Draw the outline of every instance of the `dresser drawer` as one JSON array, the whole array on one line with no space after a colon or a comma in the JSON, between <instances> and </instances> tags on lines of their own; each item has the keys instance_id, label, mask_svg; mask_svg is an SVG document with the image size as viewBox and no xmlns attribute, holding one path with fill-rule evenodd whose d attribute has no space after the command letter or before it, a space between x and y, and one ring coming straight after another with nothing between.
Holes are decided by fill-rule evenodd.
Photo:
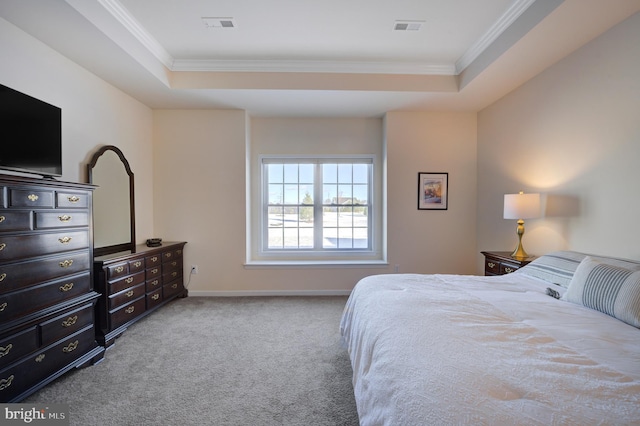
<instances>
[{"instance_id":1,"label":"dresser drawer","mask_svg":"<svg viewBox=\"0 0 640 426\"><path fill-rule=\"evenodd\" d=\"M176 280L176 281L171 282L163 286L163 298L167 299L183 291L184 289L183 285L180 280Z\"/></svg>"},{"instance_id":2,"label":"dresser drawer","mask_svg":"<svg viewBox=\"0 0 640 426\"><path fill-rule=\"evenodd\" d=\"M89 247L89 238L88 231L71 231L73 232L55 233L50 233L14 236L4 236L0 235L0 262L21 259L35 256L43 254L54 253L81 249Z\"/></svg>"},{"instance_id":3,"label":"dresser drawer","mask_svg":"<svg viewBox=\"0 0 640 426\"><path fill-rule=\"evenodd\" d=\"M89 223L89 213L85 211L57 211L53 212L35 212L35 229L41 229L62 228L69 227L86 227Z\"/></svg>"},{"instance_id":4,"label":"dresser drawer","mask_svg":"<svg viewBox=\"0 0 640 426\"><path fill-rule=\"evenodd\" d=\"M138 272L144 270L145 266L144 258L140 258L129 262L129 269L130 273L133 273Z\"/></svg>"},{"instance_id":5,"label":"dresser drawer","mask_svg":"<svg viewBox=\"0 0 640 426\"><path fill-rule=\"evenodd\" d=\"M15 290L50 280L84 272L90 270L90 258L88 250L87 251L72 253L34 260L8 264L0 264L0 294L6 293Z\"/></svg>"},{"instance_id":6,"label":"dresser drawer","mask_svg":"<svg viewBox=\"0 0 640 426\"><path fill-rule=\"evenodd\" d=\"M127 289L111 296L108 297L109 303L109 310L113 310L145 294L145 285L146 284L142 283Z\"/></svg>"},{"instance_id":7,"label":"dresser drawer","mask_svg":"<svg viewBox=\"0 0 640 426\"><path fill-rule=\"evenodd\" d=\"M485 264L485 274L487 275L491 274L492 275L500 275L500 267L501 263L499 261L492 259L486 259Z\"/></svg>"},{"instance_id":8,"label":"dresser drawer","mask_svg":"<svg viewBox=\"0 0 640 426\"><path fill-rule=\"evenodd\" d=\"M70 277L16 291L0 295L0 322L3 322L15 319L40 309L60 303L91 291L91 284L90 275L88 272L82 275Z\"/></svg>"},{"instance_id":9,"label":"dresser drawer","mask_svg":"<svg viewBox=\"0 0 640 426\"><path fill-rule=\"evenodd\" d=\"M114 311L110 311L111 325L111 329L114 329L118 327L135 318L141 314L145 312L146 304L146 297L142 297L126 305L121 307Z\"/></svg>"},{"instance_id":10,"label":"dresser drawer","mask_svg":"<svg viewBox=\"0 0 640 426\"><path fill-rule=\"evenodd\" d=\"M0 370L21 357L26 355L31 352L35 351L38 347L38 337L36 327L34 326L4 338L0 340Z\"/></svg>"},{"instance_id":11,"label":"dresser drawer","mask_svg":"<svg viewBox=\"0 0 640 426\"><path fill-rule=\"evenodd\" d=\"M117 264L111 265L107 267L107 280L113 280L116 278L125 276L129 274L129 264L126 262Z\"/></svg>"},{"instance_id":12,"label":"dresser drawer","mask_svg":"<svg viewBox=\"0 0 640 426\"><path fill-rule=\"evenodd\" d=\"M88 304L78 309L72 310L40 324L40 331L42 343L45 346L55 342L88 326L93 325L94 315L94 309L93 304Z\"/></svg>"},{"instance_id":13,"label":"dresser drawer","mask_svg":"<svg viewBox=\"0 0 640 426\"><path fill-rule=\"evenodd\" d=\"M27 231L32 229L32 212L28 211L10 211L4 210L0 212L0 232L21 231Z\"/></svg>"},{"instance_id":14,"label":"dresser drawer","mask_svg":"<svg viewBox=\"0 0 640 426\"><path fill-rule=\"evenodd\" d=\"M27 207L50 208L54 208L54 192L45 190L33 190L13 189L9 189L10 198L9 201L9 207Z\"/></svg>"},{"instance_id":15,"label":"dresser drawer","mask_svg":"<svg viewBox=\"0 0 640 426\"><path fill-rule=\"evenodd\" d=\"M71 364L95 347L95 334L92 326L87 328L41 351L36 352L31 356L16 364L0 372L0 400L8 401L16 397L46 377L66 366Z\"/></svg>"},{"instance_id":16,"label":"dresser drawer","mask_svg":"<svg viewBox=\"0 0 640 426\"><path fill-rule=\"evenodd\" d=\"M161 284L161 278L157 277L159 278L155 278L146 281L146 292L148 293L162 287Z\"/></svg>"},{"instance_id":17,"label":"dresser drawer","mask_svg":"<svg viewBox=\"0 0 640 426\"><path fill-rule=\"evenodd\" d=\"M182 255L182 249L175 249L177 250L167 251L162 253L162 262L164 263L176 260L180 260Z\"/></svg>"},{"instance_id":18,"label":"dresser drawer","mask_svg":"<svg viewBox=\"0 0 640 426\"><path fill-rule=\"evenodd\" d=\"M158 289L152 292L147 294L146 297L147 309L150 309L158 305L162 302L163 298L162 297L162 288L158 288Z\"/></svg>"},{"instance_id":19,"label":"dresser drawer","mask_svg":"<svg viewBox=\"0 0 640 426\"><path fill-rule=\"evenodd\" d=\"M108 294L112 295L124 290L142 283L145 281L145 275L144 271L142 271L133 275L113 281L108 283Z\"/></svg>"},{"instance_id":20,"label":"dresser drawer","mask_svg":"<svg viewBox=\"0 0 640 426\"><path fill-rule=\"evenodd\" d=\"M181 271L179 271L175 270L167 273L163 273L162 280L163 284L167 283L171 281L175 280L182 275Z\"/></svg>"},{"instance_id":21,"label":"dresser drawer","mask_svg":"<svg viewBox=\"0 0 640 426\"><path fill-rule=\"evenodd\" d=\"M158 267L161 265L162 259L161 255L157 254L155 255L148 256L145 258L145 262L146 268Z\"/></svg>"},{"instance_id":22,"label":"dresser drawer","mask_svg":"<svg viewBox=\"0 0 640 426\"><path fill-rule=\"evenodd\" d=\"M79 193L73 192L57 192L56 194L57 208L74 208L85 209L89 207L89 194L83 192Z\"/></svg>"},{"instance_id":23,"label":"dresser drawer","mask_svg":"<svg viewBox=\"0 0 640 426\"><path fill-rule=\"evenodd\" d=\"M182 268L182 263L181 259L177 258L176 259L163 263L162 268L162 273L164 274L173 271L181 270Z\"/></svg>"},{"instance_id":24,"label":"dresser drawer","mask_svg":"<svg viewBox=\"0 0 640 426\"><path fill-rule=\"evenodd\" d=\"M161 273L161 268L162 267L158 266L146 270L146 279L149 280L153 279L154 278L160 277Z\"/></svg>"}]
</instances>

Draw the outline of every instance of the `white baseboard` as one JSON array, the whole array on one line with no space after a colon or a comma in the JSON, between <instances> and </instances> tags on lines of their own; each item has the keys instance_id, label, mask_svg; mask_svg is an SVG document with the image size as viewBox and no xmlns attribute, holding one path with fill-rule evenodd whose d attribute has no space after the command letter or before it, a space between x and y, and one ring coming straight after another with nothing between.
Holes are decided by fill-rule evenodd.
<instances>
[{"instance_id":1,"label":"white baseboard","mask_svg":"<svg viewBox=\"0 0 640 426\"><path fill-rule=\"evenodd\" d=\"M241 291L206 291L188 290L188 297L231 297L254 296L348 296L351 294L351 290L291 290Z\"/></svg>"}]
</instances>

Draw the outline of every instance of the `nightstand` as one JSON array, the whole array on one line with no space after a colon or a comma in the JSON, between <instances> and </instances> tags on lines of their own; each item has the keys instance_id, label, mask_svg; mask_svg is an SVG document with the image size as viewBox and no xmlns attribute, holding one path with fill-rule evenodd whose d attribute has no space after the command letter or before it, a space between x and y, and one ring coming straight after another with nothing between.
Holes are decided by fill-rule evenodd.
<instances>
[{"instance_id":1,"label":"nightstand","mask_svg":"<svg viewBox=\"0 0 640 426\"><path fill-rule=\"evenodd\" d=\"M484 251L482 253L485 257L485 276L491 276L508 274L526 265L535 259L536 259L536 256L530 256L522 260L519 260L511 257L511 252L501 251L496 252Z\"/></svg>"}]
</instances>

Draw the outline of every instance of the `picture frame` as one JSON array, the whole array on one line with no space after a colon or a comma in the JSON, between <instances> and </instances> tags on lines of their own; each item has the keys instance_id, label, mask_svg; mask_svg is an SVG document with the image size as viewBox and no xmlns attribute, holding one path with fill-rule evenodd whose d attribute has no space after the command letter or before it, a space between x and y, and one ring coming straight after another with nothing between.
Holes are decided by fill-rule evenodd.
<instances>
[{"instance_id":1,"label":"picture frame","mask_svg":"<svg viewBox=\"0 0 640 426\"><path fill-rule=\"evenodd\" d=\"M448 210L448 173L418 172L418 210Z\"/></svg>"}]
</instances>

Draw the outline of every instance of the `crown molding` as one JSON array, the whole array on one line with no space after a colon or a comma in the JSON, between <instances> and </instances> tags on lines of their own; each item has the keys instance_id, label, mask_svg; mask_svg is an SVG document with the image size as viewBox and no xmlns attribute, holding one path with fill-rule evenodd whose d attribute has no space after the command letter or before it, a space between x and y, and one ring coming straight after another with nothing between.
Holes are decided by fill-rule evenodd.
<instances>
[{"instance_id":1,"label":"crown molding","mask_svg":"<svg viewBox=\"0 0 640 426\"><path fill-rule=\"evenodd\" d=\"M536 0L515 0L499 19L490 27L488 31L467 50L455 63L455 75L459 74L463 71L489 47L496 39L520 17Z\"/></svg>"},{"instance_id":2,"label":"crown molding","mask_svg":"<svg viewBox=\"0 0 640 426\"><path fill-rule=\"evenodd\" d=\"M98 0L99 3L143 45L150 53L166 67L171 69L174 59L166 50L130 13L118 0Z\"/></svg>"}]
</instances>

